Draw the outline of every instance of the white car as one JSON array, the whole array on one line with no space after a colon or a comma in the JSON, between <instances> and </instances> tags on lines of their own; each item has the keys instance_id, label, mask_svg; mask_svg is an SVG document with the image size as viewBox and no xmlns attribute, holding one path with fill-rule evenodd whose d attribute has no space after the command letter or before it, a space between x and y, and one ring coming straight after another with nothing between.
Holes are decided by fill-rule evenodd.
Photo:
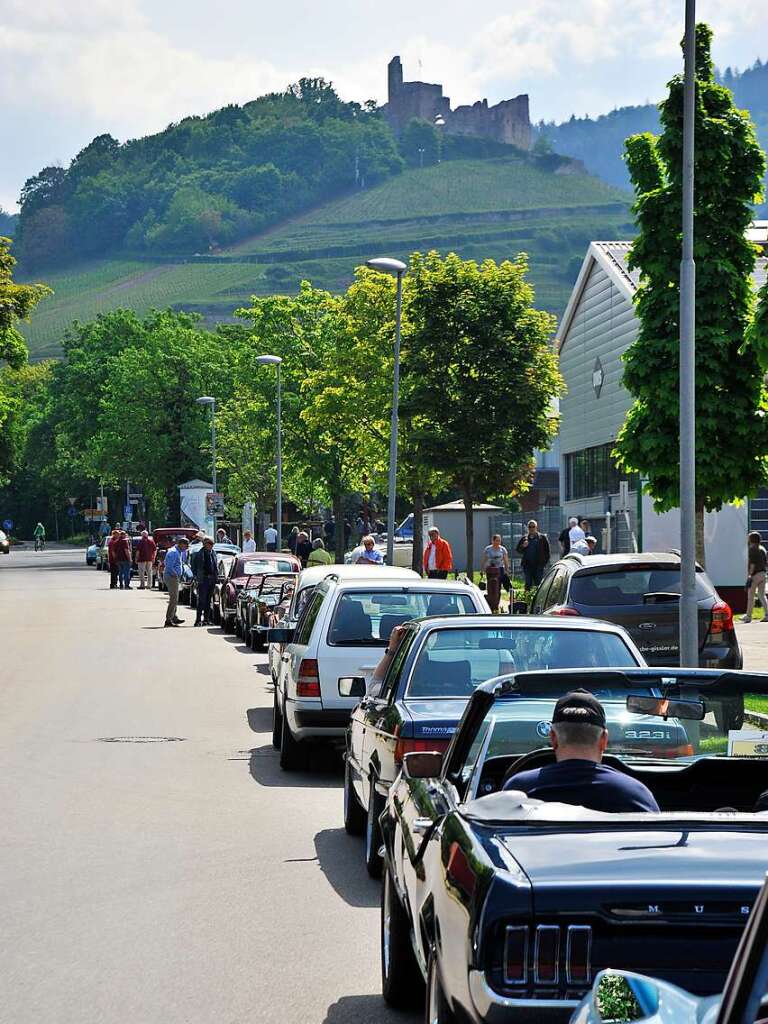
<instances>
[{"instance_id":1,"label":"white car","mask_svg":"<svg viewBox=\"0 0 768 1024\"><path fill-rule=\"evenodd\" d=\"M490 612L482 592L472 584L454 581L424 580L412 572L410 578L387 578L375 570L363 579L341 578L337 573L327 576L307 601L296 627L270 631L270 639L285 642L276 684L273 717L273 742L279 743L281 767L289 771L305 766L307 741L342 742L358 697L349 695L351 679L369 681L395 627L414 618L457 612L462 616Z\"/></svg>"},{"instance_id":2,"label":"white car","mask_svg":"<svg viewBox=\"0 0 768 1024\"><path fill-rule=\"evenodd\" d=\"M295 628L306 602L319 584L329 576L334 575L341 579L362 579L371 575L377 579L420 579L418 574L409 569L391 568L385 566L343 565L331 563L307 568L300 573L290 606L280 625L284 627ZM270 643L268 647L268 663L272 681L277 687L285 644ZM275 747L279 750L279 736L273 737Z\"/></svg>"}]
</instances>

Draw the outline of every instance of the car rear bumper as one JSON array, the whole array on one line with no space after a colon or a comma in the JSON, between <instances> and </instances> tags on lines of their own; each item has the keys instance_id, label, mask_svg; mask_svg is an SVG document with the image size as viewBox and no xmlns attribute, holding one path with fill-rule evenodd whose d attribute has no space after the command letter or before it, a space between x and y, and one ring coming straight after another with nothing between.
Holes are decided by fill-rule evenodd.
<instances>
[{"instance_id":1,"label":"car rear bumper","mask_svg":"<svg viewBox=\"0 0 768 1024\"><path fill-rule=\"evenodd\" d=\"M489 985L483 972L478 970L470 970L469 975L469 989L476 1020L488 1024L516 1024L527 1021L537 1024L552 1022L568 1022L574 1010L579 1004L579 1000L529 999L502 996Z\"/></svg>"},{"instance_id":2,"label":"car rear bumper","mask_svg":"<svg viewBox=\"0 0 768 1024\"><path fill-rule=\"evenodd\" d=\"M314 703L288 700L285 706L285 713L292 732L297 739L327 740L329 741L344 740L352 712L344 709L324 709L319 702Z\"/></svg>"}]
</instances>

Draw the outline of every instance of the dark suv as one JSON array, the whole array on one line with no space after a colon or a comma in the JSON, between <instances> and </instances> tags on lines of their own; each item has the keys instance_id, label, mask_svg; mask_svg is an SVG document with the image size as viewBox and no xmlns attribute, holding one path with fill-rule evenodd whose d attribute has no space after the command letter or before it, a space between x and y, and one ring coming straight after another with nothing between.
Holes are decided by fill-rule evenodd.
<instances>
[{"instance_id":1,"label":"dark suv","mask_svg":"<svg viewBox=\"0 0 768 1024\"><path fill-rule=\"evenodd\" d=\"M649 665L674 666L679 661L679 623L680 557L673 553L640 553L636 554L596 555L569 554L552 566L537 590L531 609L534 614L588 616L619 624L628 631ZM697 565L696 588L698 603L700 667L742 669L743 659L736 635L731 607L721 599L703 569Z\"/></svg>"}]
</instances>

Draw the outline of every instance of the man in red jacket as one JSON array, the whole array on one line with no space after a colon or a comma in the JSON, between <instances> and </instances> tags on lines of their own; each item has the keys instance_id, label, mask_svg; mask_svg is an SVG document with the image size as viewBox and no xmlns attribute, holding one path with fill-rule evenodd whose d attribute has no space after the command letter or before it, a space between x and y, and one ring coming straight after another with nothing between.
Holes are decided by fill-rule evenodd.
<instances>
[{"instance_id":1,"label":"man in red jacket","mask_svg":"<svg viewBox=\"0 0 768 1024\"><path fill-rule=\"evenodd\" d=\"M118 584L118 566L115 545L119 538L119 530L116 526L111 532L110 538L107 544L108 562L110 574L110 589L116 589Z\"/></svg>"},{"instance_id":2,"label":"man in red jacket","mask_svg":"<svg viewBox=\"0 0 768 1024\"><path fill-rule=\"evenodd\" d=\"M139 580L139 589L152 588L152 573L154 560L157 550L157 546L153 538L149 536L147 529L142 530L141 537L137 549L137 560Z\"/></svg>"},{"instance_id":3,"label":"man in red jacket","mask_svg":"<svg viewBox=\"0 0 768 1024\"><path fill-rule=\"evenodd\" d=\"M452 561L452 551L448 542L440 537L439 531L435 526L428 530L429 540L424 552L423 565L428 577L436 579L446 579L449 571L453 568Z\"/></svg>"},{"instance_id":4,"label":"man in red jacket","mask_svg":"<svg viewBox=\"0 0 768 1024\"><path fill-rule=\"evenodd\" d=\"M125 531L120 530L117 538L113 543L113 547L115 558L117 563L119 586L122 589L131 589L130 585L132 552L130 539Z\"/></svg>"}]
</instances>

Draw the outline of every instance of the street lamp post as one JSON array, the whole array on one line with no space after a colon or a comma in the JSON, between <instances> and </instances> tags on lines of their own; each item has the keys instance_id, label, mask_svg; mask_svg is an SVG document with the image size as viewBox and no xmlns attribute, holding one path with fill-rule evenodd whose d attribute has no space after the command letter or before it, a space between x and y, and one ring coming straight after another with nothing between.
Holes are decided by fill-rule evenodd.
<instances>
[{"instance_id":1,"label":"street lamp post","mask_svg":"<svg viewBox=\"0 0 768 1024\"><path fill-rule=\"evenodd\" d=\"M282 358L275 355L264 355L257 357L256 362L261 365L274 365L276 369L276 467L277 471L276 486L276 527L278 534L278 551L282 546L282 477L281 402L281 387L280 370Z\"/></svg>"},{"instance_id":2,"label":"street lamp post","mask_svg":"<svg viewBox=\"0 0 768 1024\"><path fill-rule=\"evenodd\" d=\"M696 539L695 392L695 322L696 276L694 255L694 145L695 101L695 0L686 0L685 19L685 62L683 140L682 219L682 249L680 271L679 417L681 569L681 598L679 606L680 666L699 667L698 617L695 574Z\"/></svg>"},{"instance_id":3,"label":"street lamp post","mask_svg":"<svg viewBox=\"0 0 768 1024\"><path fill-rule=\"evenodd\" d=\"M366 266L379 272L395 274L397 282L396 297L396 320L394 354L393 395L390 440L390 452L388 486L387 534L387 561L390 566L394 565L394 543L398 442L398 416L401 330L402 294L402 277L407 268L406 264L394 258L381 257L366 261Z\"/></svg>"},{"instance_id":4,"label":"street lamp post","mask_svg":"<svg viewBox=\"0 0 768 1024\"><path fill-rule=\"evenodd\" d=\"M208 396L202 396L196 399L197 404L211 407L211 432L212 454L212 489L214 494L218 493L217 488L216 455L216 440L215 413L216 401L214 397ZM215 531L216 514L214 513L213 518Z\"/></svg>"}]
</instances>

